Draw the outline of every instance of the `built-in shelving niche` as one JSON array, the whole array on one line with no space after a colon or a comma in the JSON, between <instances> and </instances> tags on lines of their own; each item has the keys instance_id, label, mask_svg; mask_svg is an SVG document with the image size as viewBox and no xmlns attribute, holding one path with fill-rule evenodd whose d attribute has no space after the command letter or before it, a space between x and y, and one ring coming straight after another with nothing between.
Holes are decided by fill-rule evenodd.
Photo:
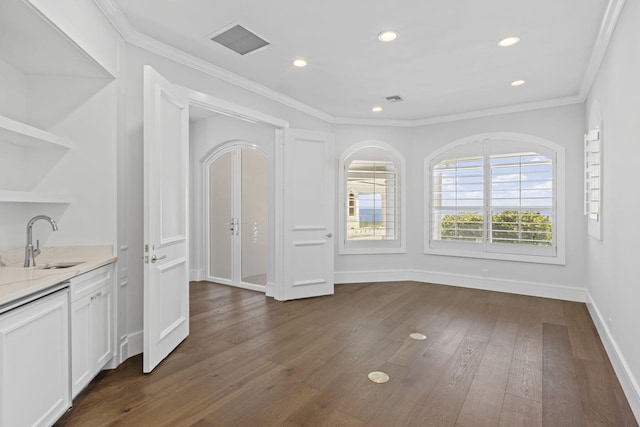
<instances>
[{"instance_id":1,"label":"built-in shelving niche","mask_svg":"<svg viewBox=\"0 0 640 427\"><path fill-rule=\"evenodd\" d=\"M66 153L81 141L74 141L59 133L59 129L69 114L113 80L113 76L95 60L48 20L32 5L26 0L1 0L0 5L0 202L21 203L71 203L70 195L39 190L46 183L49 173Z\"/></svg>"}]
</instances>

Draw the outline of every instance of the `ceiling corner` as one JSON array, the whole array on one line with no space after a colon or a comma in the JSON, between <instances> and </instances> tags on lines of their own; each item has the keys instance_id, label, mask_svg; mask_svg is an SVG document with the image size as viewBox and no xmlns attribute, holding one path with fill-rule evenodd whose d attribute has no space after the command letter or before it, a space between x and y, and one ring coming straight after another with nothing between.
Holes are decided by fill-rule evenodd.
<instances>
[{"instance_id":1,"label":"ceiling corner","mask_svg":"<svg viewBox=\"0 0 640 427\"><path fill-rule=\"evenodd\" d=\"M579 94L581 98L586 99L594 82L607 50L610 41L612 37L626 0L609 0L606 11L601 24L588 65L585 71Z\"/></svg>"}]
</instances>

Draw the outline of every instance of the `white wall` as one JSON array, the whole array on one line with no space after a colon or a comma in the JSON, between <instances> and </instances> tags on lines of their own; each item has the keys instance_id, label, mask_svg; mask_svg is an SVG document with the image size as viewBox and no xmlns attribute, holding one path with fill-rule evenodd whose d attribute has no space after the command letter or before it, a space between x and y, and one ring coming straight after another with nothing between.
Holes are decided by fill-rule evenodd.
<instances>
[{"instance_id":1,"label":"white wall","mask_svg":"<svg viewBox=\"0 0 640 427\"><path fill-rule=\"evenodd\" d=\"M640 132L640 53L637 46L640 35L640 1L627 1L600 69L587 101L585 114L588 118L595 102L599 102L603 123L603 237L602 241L589 237L587 241L586 263L588 275L587 284L592 303L590 308L617 372L636 415L640 419L640 344L637 328L640 323L640 285L638 270L640 231L637 218L640 211L640 199L637 186L638 159L640 159L640 146L638 139Z\"/></svg>"}]
</instances>

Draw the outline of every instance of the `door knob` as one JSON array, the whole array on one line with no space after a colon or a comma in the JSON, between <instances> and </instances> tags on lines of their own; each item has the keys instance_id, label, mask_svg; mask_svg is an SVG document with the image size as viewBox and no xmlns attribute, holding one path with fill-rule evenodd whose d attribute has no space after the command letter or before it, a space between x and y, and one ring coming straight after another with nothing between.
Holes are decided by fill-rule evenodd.
<instances>
[{"instance_id":1,"label":"door knob","mask_svg":"<svg viewBox=\"0 0 640 427\"><path fill-rule=\"evenodd\" d=\"M159 258L155 255L153 255L151 259L151 262L154 263L157 261L162 260L167 258L167 255L165 255Z\"/></svg>"},{"instance_id":2,"label":"door knob","mask_svg":"<svg viewBox=\"0 0 640 427\"><path fill-rule=\"evenodd\" d=\"M327 234L326 235L327 238L332 238L333 236L333 234L331 233L329 233Z\"/></svg>"}]
</instances>

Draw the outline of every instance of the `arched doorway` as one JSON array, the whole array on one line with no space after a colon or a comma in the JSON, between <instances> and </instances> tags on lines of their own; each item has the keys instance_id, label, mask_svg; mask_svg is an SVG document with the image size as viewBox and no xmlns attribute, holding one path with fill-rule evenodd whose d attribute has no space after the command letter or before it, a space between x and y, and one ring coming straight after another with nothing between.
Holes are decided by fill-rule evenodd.
<instances>
[{"instance_id":1,"label":"arched doorway","mask_svg":"<svg viewBox=\"0 0 640 427\"><path fill-rule=\"evenodd\" d=\"M212 153L204 162L204 172L206 240L207 255L205 260L207 280L219 283L265 292L269 267L269 233L268 172L269 163L267 155L255 145L239 141L235 141L223 145Z\"/></svg>"}]
</instances>

